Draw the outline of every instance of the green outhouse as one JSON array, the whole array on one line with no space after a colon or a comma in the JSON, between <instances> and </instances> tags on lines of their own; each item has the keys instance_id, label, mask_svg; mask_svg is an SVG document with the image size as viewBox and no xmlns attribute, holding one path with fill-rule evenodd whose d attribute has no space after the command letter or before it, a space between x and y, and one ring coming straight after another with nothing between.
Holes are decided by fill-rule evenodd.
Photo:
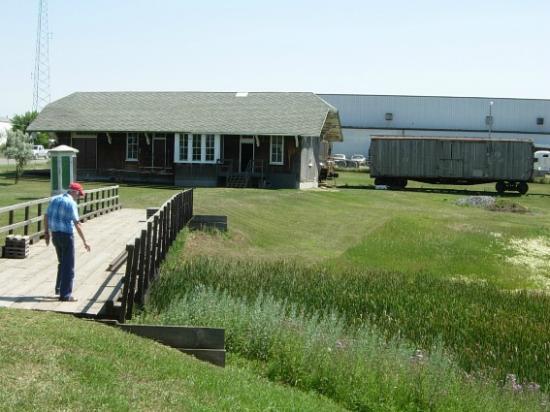
<instances>
[{"instance_id":1,"label":"green outhouse","mask_svg":"<svg viewBox=\"0 0 550 412\"><path fill-rule=\"evenodd\" d=\"M63 193L67 190L69 185L76 180L76 159L78 150L66 145L60 145L48 151L51 158L51 186L52 196Z\"/></svg>"}]
</instances>

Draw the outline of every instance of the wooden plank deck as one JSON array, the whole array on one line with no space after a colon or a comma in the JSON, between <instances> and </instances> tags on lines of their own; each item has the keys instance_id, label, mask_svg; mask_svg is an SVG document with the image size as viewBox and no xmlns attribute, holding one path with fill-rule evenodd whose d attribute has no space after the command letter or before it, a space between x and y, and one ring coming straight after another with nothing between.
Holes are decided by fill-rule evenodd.
<instances>
[{"instance_id":1,"label":"wooden plank deck","mask_svg":"<svg viewBox=\"0 0 550 412\"><path fill-rule=\"evenodd\" d=\"M103 310L107 301L113 298L120 286L120 280L124 276L125 264L114 273L107 270L110 263L124 250L127 243L144 227L146 216L145 210L137 209L121 209L83 223L83 231L92 249L90 253L86 252L79 237L75 231L76 257L74 295L78 300L77 302L60 302L54 294L57 266L57 260L53 244L47 247L44 240L30 246L30 256L25 259L0 259L0 307L6 307L71 313L88 317L95 317Z\"/></svg>"}]
</instances>

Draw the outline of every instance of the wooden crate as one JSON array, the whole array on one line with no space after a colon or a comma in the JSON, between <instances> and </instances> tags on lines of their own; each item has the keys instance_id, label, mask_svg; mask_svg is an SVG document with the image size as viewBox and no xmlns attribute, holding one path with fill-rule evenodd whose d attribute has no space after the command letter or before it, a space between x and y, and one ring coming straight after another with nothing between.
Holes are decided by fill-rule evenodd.
<instances>
[{"instance_id":1,"label":"wooden crate","mask_svg":"<svg viewBox=\"0 0 550 412\"><path fill-rule=\"evenodd\" d=\"M6 237L5 245L3 249L3 258L22 259L28 257L30 250L30 236L21 236L11 235Z\"/></svg>"}]
</instances>

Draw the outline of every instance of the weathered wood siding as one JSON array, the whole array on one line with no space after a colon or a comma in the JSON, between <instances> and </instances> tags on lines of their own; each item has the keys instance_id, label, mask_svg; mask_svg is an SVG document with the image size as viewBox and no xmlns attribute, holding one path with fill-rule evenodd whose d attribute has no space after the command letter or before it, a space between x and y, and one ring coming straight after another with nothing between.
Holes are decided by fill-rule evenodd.
<instances>
[{"instance_id":1,"label":"weathered wood siding","mask_svg":"<svg viewBox=\"0 0 550 412\"><path fill-rule=\"evenodd\" d=\"M318 162L320 147L320 139L316 137L302 137L301 142L300 177L300 184L310 183L309 187L316 186L318 182L319 168Z\"/></svg>"},{"instance_id":2,"label":"weathered wood siding","mask_svg":"<svg viewBox=\"0 0 550 412\"><path fill-rule=\"evenodd\" d=\"M503 180L526 181L530 180L533 168L533 143L528 141L515 141L468 139L389 138L373 138L370 149L371 169L371 177L384 177L421 178L432 179L436 178L463 179L474 181L488 181Z\"/></svg>"}]
</instances>

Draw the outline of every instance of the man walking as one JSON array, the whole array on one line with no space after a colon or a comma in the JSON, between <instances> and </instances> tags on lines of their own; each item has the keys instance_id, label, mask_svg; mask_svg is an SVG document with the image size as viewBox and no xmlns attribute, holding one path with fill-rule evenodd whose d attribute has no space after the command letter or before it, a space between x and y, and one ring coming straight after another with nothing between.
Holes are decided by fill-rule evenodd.
<instances>
[{"instance_id":1,"label":"man walking","mask_svg":"<svg viewBox=\"0 0 550 412\"><path fill-rule=\"evenodd\" d=\"M55 293L59 295L59 300L73 302L77 300L72 295L73 289L75 258L74 229L76 228L77 232L84 244L85 249L89 252L90 248L85 239L79 219L78 209L76 200L84 195L83 186L75 182L69 185L68 191L64 194L56 196L51 200L44 218L45 226L45 241L48 246L50 242L50 236L56 251L58 263Z\"/></svg>"}]
</instances>

